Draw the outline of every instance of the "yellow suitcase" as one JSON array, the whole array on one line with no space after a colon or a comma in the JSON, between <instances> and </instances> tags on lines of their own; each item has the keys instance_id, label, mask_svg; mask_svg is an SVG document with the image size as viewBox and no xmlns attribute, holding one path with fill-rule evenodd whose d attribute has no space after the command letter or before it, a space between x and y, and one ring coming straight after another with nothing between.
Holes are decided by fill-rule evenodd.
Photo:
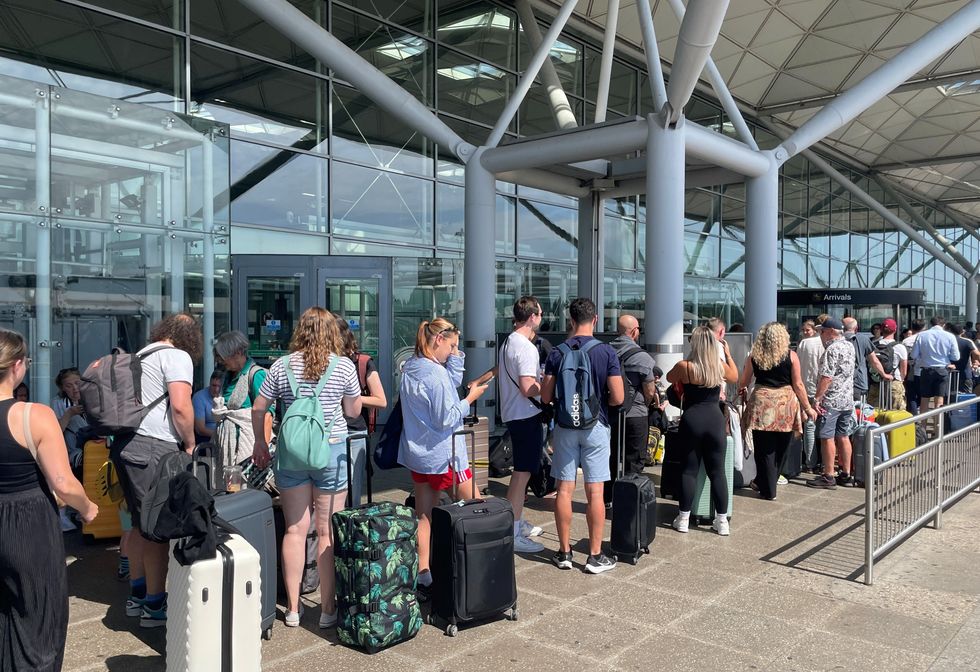
<instances>
[{"instance_id":1,"label":"yellow suitcase","mask_svg":"<svg viewBox=\"0 0 980 672\"><path fill-rule=\"evenodd\" d=\"M104 490L104 484L100 476L100 469L109 459L109 453L105 439L87 441L83 448L83 486L88 496L99 508L99 515L91 523L83 524L82 529L83 534L94 539L117 538L121 536L121 526L118 512L119 504L112 501Z\"/></svg>"},{"instance_id":2,"label":"yellow suitcase","mask_svg":"<svg viewBox=\"0 0 980 672\"><path fill-rule=\"evenodd\" d=\"M894 458L916 448L915 424L910 424L888 432L887 439L890 458ZM912 414L907 411L891 410L879 410L877 414L877 421L879 425L883 426L910 418Z\"/></svg>"}]
</instances>

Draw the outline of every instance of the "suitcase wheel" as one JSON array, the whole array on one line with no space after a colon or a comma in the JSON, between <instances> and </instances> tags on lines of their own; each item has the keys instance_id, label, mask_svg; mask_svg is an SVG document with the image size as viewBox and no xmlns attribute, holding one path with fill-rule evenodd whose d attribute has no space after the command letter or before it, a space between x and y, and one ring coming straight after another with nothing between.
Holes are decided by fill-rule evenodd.
<instances>
[{"instance_id":1,"label":"suitcase wheel","mask_svg":"<svg viewBox=\"0 0 980 672\"><path fill-rule=\"evenodd\" d=\"M643 548L643 553L646 554L650 554L651 551L650 550L649 546Z\"/></svg>"},{"instance_id":2,"label":"suitcase wheel","mask_svg":"<svg viewBox=\"0 0 980 672\"><path fill-rule=\"evenodd\" d=\"M273 628L269 627L262 632L262 639L266 641L270 641L272 638L272 629Z\"/></svg>"},{"instance_id":3,"label":"suitcase wheel","mask_svg":"<svg viewBox=\"0 0 980 672\"><path fill-rule=\"evenodd\" d=\"M636 565L638 561L638 556L634 556L629 557L628 560L629 564L634 565Z\"/></svg>"},{"instance_id":4,"label":"suitcase wheel","mask_svg":"<svg viewBox=\"0 0 980 672\"><path fill-rule=\"evenodd\" d=\"M445 630L445 635L452 637L456 637L458 633L457 625L453 624L448 624Z\"/></svg>"},{"instance_id":5,"label":"suitcase wheel","mask_svg":"<svg viewBox=\"0 0 980 672\"><path fill-rule=\"evenodd\" d=\"M519 611L516 605L507 612L505 616L508 620L513 621L517 621L519 617Z\"/></svg>"}]
</instances>

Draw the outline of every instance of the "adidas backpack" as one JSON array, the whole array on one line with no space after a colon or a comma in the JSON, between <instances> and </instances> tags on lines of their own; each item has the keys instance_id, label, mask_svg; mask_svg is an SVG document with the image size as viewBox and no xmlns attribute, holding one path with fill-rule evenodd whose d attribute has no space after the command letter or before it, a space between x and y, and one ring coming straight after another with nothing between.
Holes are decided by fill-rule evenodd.
<instances>
[{"instance_id":1,"label":"adidas backpack","mask_svg":"<svg viewBox=\"0 0 980 672\"><path fill-rule=\"evenodd\" d=\"M571 429L590 429L599 418L600 406L599 393L593 384L592 373L592 365L588 353L601 342L594 338L579 348L572 348L566 343L557 346L562 355L556 382L556 405L555 420L560 427Z\"/></svg>"}]
</instances>

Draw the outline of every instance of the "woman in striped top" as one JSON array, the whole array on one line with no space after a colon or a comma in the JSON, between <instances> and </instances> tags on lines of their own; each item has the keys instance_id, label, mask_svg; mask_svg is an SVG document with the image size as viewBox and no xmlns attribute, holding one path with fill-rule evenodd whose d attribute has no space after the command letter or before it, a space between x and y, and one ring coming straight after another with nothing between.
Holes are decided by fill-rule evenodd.
<instances>
[{"instance_id":1,"label":"woman in striped top","mask_svg":"<svg viewBox=\"0 0 980 672\"><path fill-rule=\"evenodd\" d=\"M305 541L311 522L312 505L319 542L318 553L321 599L320 628L334 627L337 619L334 597L334 564L331 524L332 513L344 507L347 488L346 422L344 416L358 416L361 411L360 387L355 366L349 358L342 356L343 344L334 315L321 307L313 307L302 313L290 345L290 355L274 362L262 384L252 410L253 427L257 427L253 457L257 466L263 468L271 461L263 429L265 412L273 401L282 405L283 414L295 400L286 371L287 362L301 390L313 390L334 359L339 358L319 397L326 422L334 421L329 439L330 463L323 469L299 472L275 469L276 484L280 492L286 530L282 544L282 570L288 601L285 624L293 628L300 623L299 589L305 562Z\"/></svg>"}]
</instances>

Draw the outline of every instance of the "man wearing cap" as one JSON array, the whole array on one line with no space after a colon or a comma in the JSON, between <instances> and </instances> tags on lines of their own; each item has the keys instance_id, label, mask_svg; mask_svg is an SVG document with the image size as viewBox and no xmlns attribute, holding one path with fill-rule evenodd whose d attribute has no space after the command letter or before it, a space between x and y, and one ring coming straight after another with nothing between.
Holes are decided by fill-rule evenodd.
<instances>
[{"instance_id":1,"label":"man wearing cap","mask_svg":"<svg viewBox=\"0 0 980 672\"><path fill-rule=\"evenodd\" d=\"M838 318L828 317L820 327L820 337L826 349L820 360L819 375L815 398L819 415L817 423L817 435L821 442L823 473L806 484L812 487L827 489L836 489L837 485L847 485L853 482L849 472L852 451L849 437L852 429L853 409L853 394L855 363L855 350L843 336L844 326ZM839 458L843 470L836 480L834 473L835 457Z\"/></svg>"},{"instance_id":2,"label":"man wearing cap","mask_svg":"<svg viewBox=\"0 0 980 672\"><path fill-rule=\"evenodd\" d=\"M881 323L881 337L873 342L874 348L873 356L877 358L885 371L889 371L889 376L882 377L872 373L872 377L889 385L891 390L891 399L890 410L906 410L905 388L904 383L908 374L908 352L904 345L896 340L897 324L894 319L888 318ZM869 392L869 403L876 408L883 408L880 397L880 389L878 385L871 385Z\"/></svg>"}]
</instances>

